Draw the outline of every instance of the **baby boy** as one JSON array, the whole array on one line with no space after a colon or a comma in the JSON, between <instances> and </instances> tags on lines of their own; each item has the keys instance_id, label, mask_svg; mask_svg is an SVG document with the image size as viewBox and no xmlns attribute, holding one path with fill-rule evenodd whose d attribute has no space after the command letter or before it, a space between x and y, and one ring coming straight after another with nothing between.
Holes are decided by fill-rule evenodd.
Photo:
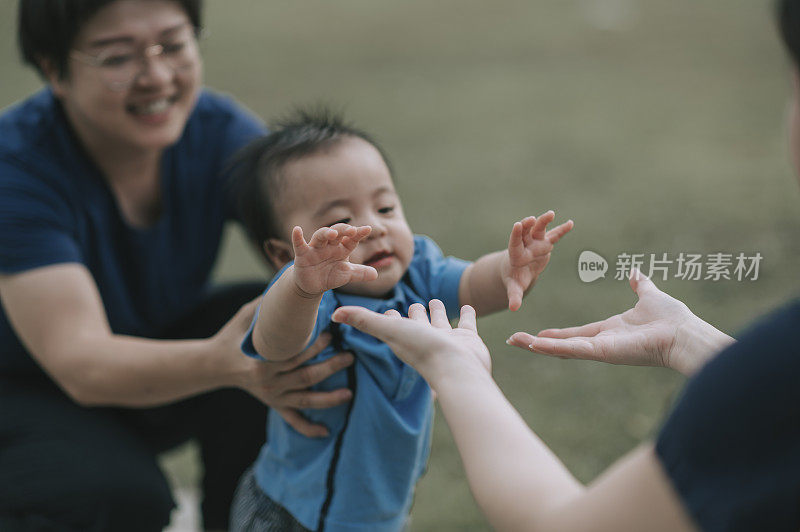
<instances>
[{"instance_id":1,"label":"baby boy","mask_svg":"<svg viewBox=\"0 0 800 532\"><path fill-rule=\"evenodd\" d=\"M405 315L411 303L440 299L451 317L457 315L461 305L471 304L481 316L507 307L515 311L548 262L553 245L572 228L571 220L548 231L553 211L514 223L507 249L483 256L473 263L443 256L437 245L425 236L415 236L409 227L384 154L370 136L327 112L302 112L244 150L238 160L244 223L270 263L280 270L267 289L243 346L244 353L273 362L284 360L304 349L324 331L332 333L333 345L317 357L319 361L342 349L355 353L355 364L317 386L320 391L347 387L354 393L350 404L303 414L331 431L326 438L305 438L275 414L269 416L268 438L250 474L242 478L233 510L232 530L400 531L403 527L411 505L414 487L426 464L430 441L432 414L431 391L422 378L379 341L345 325L332 323L331 314L341 305L359 305L381 313L393 308Z\"/></svg>"}]
</instances>

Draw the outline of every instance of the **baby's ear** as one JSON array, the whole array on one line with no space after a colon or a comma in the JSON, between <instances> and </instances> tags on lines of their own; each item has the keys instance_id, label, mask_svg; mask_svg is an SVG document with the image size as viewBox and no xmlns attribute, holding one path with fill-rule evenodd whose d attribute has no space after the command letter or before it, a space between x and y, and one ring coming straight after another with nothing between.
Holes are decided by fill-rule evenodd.
<instances>
[{"instance_id":1,"label":"baby's ear","mask_svg":"<svg viewBox=\"0 0 800 532\"><path fill-rule=\"evenodd\" d=\"M272 265L276 270L280 269L293 259L294 257L293 249L290 243L288 243L276 238L271 238L264 241L263 248L264 253Z\"/></svg>"}]
</instances>

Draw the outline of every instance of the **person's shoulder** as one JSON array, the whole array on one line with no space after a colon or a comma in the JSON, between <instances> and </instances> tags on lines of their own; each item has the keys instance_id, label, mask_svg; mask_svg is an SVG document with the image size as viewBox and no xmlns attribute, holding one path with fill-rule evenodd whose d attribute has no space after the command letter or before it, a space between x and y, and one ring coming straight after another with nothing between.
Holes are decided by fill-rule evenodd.
<instances>
[{"instance_id":1,"label":"person's shoulder","mask_svg":"<svg viewBox=\"0 0 800 532\"><path fill-rule=\"evenodd\" d=\"M435 255L441 255L441 250L436 242L430 236L419 234L414 234L413 236L414 252L412 261L426 258L432 254Z\"/></svg>"},{"instance_id":2,"label":"person's shoulder","mask_svg":"<svg viewBox=\"0 0 800 532\"><path fill-rule=\"evenodd\" d=\"M800 441L800 394L797 386L800 381L800 359L797 355L796 332L800 323L800 300L796 300L760 320L739 336L739 340L718 354L690 380L675 407L660 430L656 444L656 452L668 476L695 520L705 529L797 529L796 495L800 489L800 455L796 452Z\"/></svg>"},{"instance_id":3,"label":"person's shoulder","mask_svg":"<svg viewBox=\"0 0 800 532\"><path fill-rule=\"evenodd\" d=\"M800 357L792 356L795 349L797 332L800 327L800 297L788 303L760 319L737 336L737 342L721 353L723 355L738 354L745 358L752 354L758 353L761 357L776 357L785 358L785 364L800 368Z\"/></svg>"},{"instance_id":4,"label":"person's shoulder","mask_svg":"<svg viewBox=\"0 0 800 532\"><path fill-rule=\"evenodd\" d=\"M422 235L414 235L414 254L404 280L425 303L433 298L442 299L450 318L457 316L460 308L459 293L460 282L464 272L468 266L469 262L450 256L444 256L438 245L429 237Z\"/></svg>"},{"instance_id":5,"label":"person's shoulder","mask_svg":"<svg viewBox=\"0 0 800 532\"><path fill-rule=\"evenodd\" d=\"M436 261L437 259L442 257L441 251L437 244L429 236L418 234L413 234L413 245L414 245L412 257L408 269L408 273L413 276L421 274L427 276L432 261Z\"/></svg>"},{"instance_id":6,"label":"person's shoulder","mask_svg":"<svg viewBox=\"0 0 800 532\"><path fill-rule=\"evenodd\" d=\"M17 102L2 110L0 114L0 158L7 160L13 160L25 163L31 163L41 159L43 152L47 151L51 136L55 133L54 129L60 117L60 110L56 99L49 89L43 89L24 100Z\"/></svg>"},{"instance_id":7,"label":"person's shoulder","mask_svg":"<svg viewBox=\"0 0 800 532\"><path fill-rule=\"evenodd\" d=\"M0 115L0 183L4 200L15 201L18 197L31 195L64 198L73 197L76 192L76 183L70 176L75 164L75 152L63 111L50 89L44 89L30 97L7 108Z\"/></svg>"},{"instance_id":8,"label":"person's shoulder","mask_svg":"<svg viewBox=\"0 0 800 532\"><path fill-rule=\"evenodd\" d=\"M437 272L456 273L460 273L470 262L450 256L445 256L440 247L433 239L426 235L414 234L413 239L414 249L410 265L409 266L409 271L415 271L421 273L433 274Z\"/></svg>"},{"instance_id":9,"label":"person's shoulder","mask_svg":"<svg viewBox=\"0 0 800 532\"><path fill-rule=\"evenodd\" d=\"M769 314L757 323L753 328L759 328L764 327L773 329L777 331L786 332L791 332L796 331L796 327L800 324L800 296L786 304L782 307ZM749 334L748 330L745 334Z\"/></svg>"},{"instance_id":10,"label":"person's shoulder","mask_svg":"<svg viewBox=\"0 0 800 532\"><path fill-rule=\"evenodd\" d=\"M737 340L709 361L688 383L685 398L700 397L692 407L702 409L714 409L718 403L752 394L751 407L757 407L759 403L773 401L779 394L794 393L800 374L800 358L796 354L797 331L800 327L800 299L792 301L760 319L737 336Z\"/></svg>"},{"instance_id":11,"label":"person's shoulder","mask_svg":"<svg viewBox=\"0 0 800 532\"><path fill-rule=\"evenodd\" d=\"M196 108L196 112L204 116L233 114L238 110L243 108L230 94L219 92L208 88L204 88L199 92Z\"/></svg>"},{"instance_id":12,"label":"person's shoulder","mask_svg":"<svg viewBox=\"0 0 800 532\"><path fill-rule=\"evenodd\" d=\"M205 127L210 126L223 126L234 123L241 122L266 130L265 125L257 115L235 99L231 95L204 88L200 93L194 110L189 122L198 121Z\"/></svg>"},{"instance_id":13,"label":"person's shoulder","mask_svg":"<svg viewBox=\"0 0 800 532\"><path fill-rule=\"evenodd\" d=\"M233 154L252 140L267 133L266 125L253 113L229 96L204 89L199 95L194 109L188 120L183 134L177 146L179 152L189 153L194 160L204 160L203 166L207 169L211 168L213 174L219 171L219 167Z\"/></svg>"}]
</instances>

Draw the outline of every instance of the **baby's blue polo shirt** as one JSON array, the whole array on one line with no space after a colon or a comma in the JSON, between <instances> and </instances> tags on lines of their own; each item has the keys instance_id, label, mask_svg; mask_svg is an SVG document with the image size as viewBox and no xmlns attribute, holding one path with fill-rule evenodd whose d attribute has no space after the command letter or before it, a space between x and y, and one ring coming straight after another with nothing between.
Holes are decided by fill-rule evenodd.
<instances>
[{"instance_id":1,"label":"baby's blue polo shirt","mask_svg":"<svg viewBox=\"0 0 800 532\"><path fill-rule=\"evenodd\" d=\"M111 329L118 334L151 337L188 312L204 294L219 247L225 221L236 217L224 170L230 156L249 141L267 132L261 121L228 97L203 90L178 141L164 151L161 162L162 217L147 229L130 226L123 217L105 178L87 155L68 122L62 106L50 90L45 89L0 113L0 274L12 274L58 263L76 263L87 267L97 285ZM0 307L0 375L41 373L15 334L4 310Z\"/></svg>"},{"instance_id":2,"label":"baby's blue polo shirt","mask_svg":"<svg viewBox=\"0 0 800 532\"><path fill-rule=\"evenodd\" d=\"M288 510L303 526L311 530L380 532L401 530L410 509L415 484L424 471L429 451L433 410L430 388L418 373L395 356L386 344L349 326L331 323L331 316L336 308L347 305L361 306L377 312L395 309L405 316L412 303L427 304L430 299L441 298L451 318L459 313L458 285L468 262L450 257L445 258L434 242L427 237L415 236L414 254L407 273L388 298L378 299L328 291L323 295L311 341L324 331L332 331L335 341L311 362L319 362L344 349L354 353L357 362L347 370L341 371L314 388L322 391L348 387L355 392L351 403L328 409L302 411L306 418L329 427L330 435L324 438L307 438L292 429L279 415L269 412L267 439L255 464L255 480L265 494ZM241 347L247 355L259 357L252 346L252 325ZM285 272L283 268L269 286Z\"/></svg>"}]
</instances>

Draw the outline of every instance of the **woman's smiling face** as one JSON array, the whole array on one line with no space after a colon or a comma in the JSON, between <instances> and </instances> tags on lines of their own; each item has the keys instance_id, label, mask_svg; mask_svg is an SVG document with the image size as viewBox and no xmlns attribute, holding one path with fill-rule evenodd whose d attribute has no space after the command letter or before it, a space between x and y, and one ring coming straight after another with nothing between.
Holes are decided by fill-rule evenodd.
<instances>
[{"instance_id":1,"label":"woman's smiling face","mask_svg":"<svg viewBox=\"0 0 800 532\"><path fill-rule=\"evenodd\" d=\"M195 31L186 13L178 3L168 0L118 0L99 10L81 29L74 42L69 61L69 75L61 80L54 74L47 75L54 92L61 101L74 128L85 143L92 147L108 147L138 150L161 150L178 141L196 101L201 83L202 65L195 37ZM135 72L127 82L118 82L118 71L126 65Z\"/></svg>"}]
</instances>

